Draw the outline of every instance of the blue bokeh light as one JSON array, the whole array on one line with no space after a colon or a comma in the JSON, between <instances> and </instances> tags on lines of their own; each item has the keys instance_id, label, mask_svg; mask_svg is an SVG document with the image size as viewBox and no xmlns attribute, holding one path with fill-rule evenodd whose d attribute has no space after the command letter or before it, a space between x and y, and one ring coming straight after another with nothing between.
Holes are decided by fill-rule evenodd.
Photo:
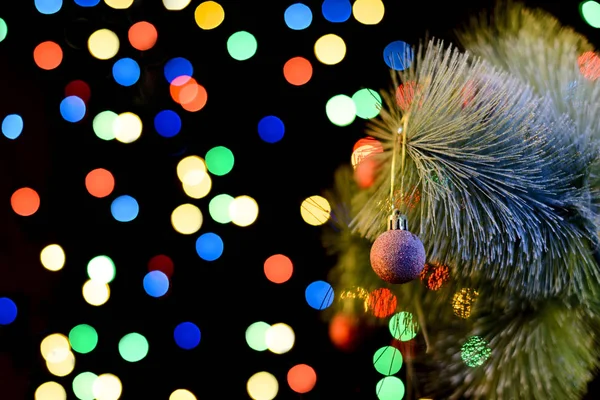
<instances>
[{"instance_id":1,"label":"blue bokeh light","mask_svg":"<svg viewBox=\"0 0 600 400\"><path fill-rule=\"evenodd\" d=\"M390 43L384 48L383 55L384 60L387 66L392 69L399 71L409 68L413 60L413 51L410 45L403 41L395 41Z\"/></svg>"},{"instance_id":2,"label":"blue bokeh light","mask_svg":"<svg viewBox=\"0 0 600 400\"><path fill-rule=\"evenodd\" d=\"M164 272L158 270L154 270L147 273L143 280L143 286L145 291L148 295L156 298L161 297L167 293L169 288L169 280L167 276Z\"/></svg>"},{"instance_id":3,"label":"blue bokeh light","mask_svg":"<svg viewBox=\"0 0 600 400\"><path fill-rule=\"evenodd\" d=\"M159 135L168 138L175 136L180 132L182 125L181 119L177 113L171 110L163 110L158 113L155 117L154 122L155 129Z\"/></svg>"},{"instance_id":4,"label":"blue bokeh light","mask_svg":"<svg viewBox=\"0 0 600 400\"><path fill-rule=\"evenodd\" d=\"M64 98L60 104L60 111L61 115L65 121L75 123L81 121L84 117L86 113L86 106L84 101L80 98L76 96L69 96Z\"/></svg>"},{"instance_id":5,"label":"blue bokeh light","mask_svg":"<svg viewBox=\"0 0 600 400\"><path fill-rule=\"evenodd\" d=\"M36 8L39 13L47 15L55 14L62 8L63 2L62 0L35 0L34 3Z\"/></svg>"},{"instance_id":6,"label":"blue bokeh light","mask_svg":"<svg viewBox=\"0 0 600 400\"><path fill-rule=\"evenodd\" d=\"M307 286L305 293L305 297L307 302L309 306L315 309L320 310L326 309L328 307L333 303L334 296L334 292L332 286L328 283L324 281L315 281Z\"/></svg>"},{"instance_id":7,"label":"blue bokeh light","mask_svg":"<svg viewBox=\"0 0 600 400\"><path fill-rule=\"evenodd\" d=\"M218 259L222 255L224 247L223 241L217 234L213 233L205 233L198 238L196 242L196 249L197 253L203 260L208 261L213 261Z\"/></svg>"},{"instance_id":8,"label":"blue bokeh light","mask_svg":"<svg viewBox=\"0 0 600 400\"><path fill-rule=\"evenodd\" d=\"M99 4L100 2L100 0L74 0L76 4L82 7L93 7Z\"/></svg>"},{"instance_id":9,"label":"blue bokeh light","mask_svg":"<svg viewBox=\"0 0 600 400\"><path fill-rule=\"evenodd\" d=\"M165 64L164 69L164 73L165 77L170 84L177 78L181 76L187 76L192 77L194 70L193 66L190 61L181 57L177 57L170 60Z\"/></svg>"},{"instance_id":10,"label":"blue bokeh light","mask_svg":"<svg viewBox=\"0 0 600 400\"><path fill-rule=\"evenodd\" d=\"M268 143L275 143L279 141L283 138L285 132L285 128L284 124L281 119L275 116L266 116L259 121L258 126L258 131L260 138L264 141Z\"/></svg>"},{"instance_id":11,"label":"blue bokeh light","mask_svg":"<svg viewBox=\"0 0 600 400\"><path fill-rule=\"evenodd\" d=\"M199 328L194 324L190 322L183 322L176 327L174 331L174 339L177 345L181 348L185 350L190 350L198 346L200 342L201 338L201 332Z\"/></svg>"},{"instance_id":12,"label":"blue bokeh light","mask_svg":"<svg viewBox=\"0 0 600 400\"><path fill-rule=\"evenodd\" d=\"M137 201L132 197L128 195L122 195L113 200L111 207L111 211L112 215L117 221L122 222L129 222L133 220L138 216L139 210L139 206Z\"/></svg>"},{"instance_id":13,"label":"blue bokeh light","mask_svg":"<svg viewBox=\"0 0 600 400\"><path fill-rule=\"evenodd\" d=\"M16 319L17 315L17 307L15 303L10 299L3 296L0 300L0 325L8 325L12 323Z\"/></svg>"},{"instance_id":14,"label":"blue bokeh light","mask_svg":"<svg viewBox=\"0 0 600 400\"><path fill-rule=\"evenodd\" d=\"M347 21L350 17L352 13L352 3L348 0L324 0L322 4L322 13L324 18L328 21L334 23L342 23Z\"/></svg>"},{"instance_id":15,"label":"blue bokeh light","mask_svg":"<svg viewBox=\"0 0 600 400\"><path fill-rule=\"evenodd\" d=\"M138 82L141 73L140 68L137 62L130 58L124 58L115 62L112 69L113 77L117 83L123 86L128 87L133 85Z\"/></svg>"},{"instance_id":16,"label":"blue bokeh light","mask_svg":"<svg viewBox=\"0 0 600 400\"><path fill-rule=\"evenodd\" d=\"M290 29L295 30L301 30L305 29L311 25L313 16L310 8L304 4L300 3L296 3L291 5L285 10L284 15L284 19L286 24Z\"/></svg>"},{"instance_id":17,"label":"blue bokeh light","mask_svg":"<svg viewBox=\"0 0 600 400\"><path fill-rule=\"evenodd\" d=\"M16 114L10 114L5 117L2 123L1 128L3 135L9 139L16 139L21 134L23 130L24 124L23 120L21 116Z\"/></svg>"}]
</instances>

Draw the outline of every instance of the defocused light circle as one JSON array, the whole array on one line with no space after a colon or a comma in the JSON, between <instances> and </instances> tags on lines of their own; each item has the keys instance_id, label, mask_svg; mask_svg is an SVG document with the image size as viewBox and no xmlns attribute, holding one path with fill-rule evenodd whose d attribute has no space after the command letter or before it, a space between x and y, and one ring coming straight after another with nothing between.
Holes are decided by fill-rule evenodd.
<instances>
[{"instance_id":1,"label":"defocused light circle","mask_svg":"<svg viewBox=\"0 0 600 400\"><path fill-rule=\"evenodd\" d=\"M118 115L113 124L113 132L117 141L124 143L131 143L139 139L142 133L143 127L142 121L138 115L130 112L125 112Z\"/></svg>"},{"instance_id":2,"label":"defocused light circle","mask_svg":"<svg viewBox=\"0 0 600 400\"><path fill-rule=\"evenodd\" d=\"M184 183L182 185L185 194L191 198L198 199L204 198L209 194L212 187L212 179L208 173L204 172L204 176L199 183L192 185Z\"/></svg>"},{"instance_id":3,"label":"defocused light circle","mask_svg":"<svg viewBox=\"0 0 600 400\"><path fill-rule=\"evenodd\" d=\"M164 296L168 291L170 283L168 278L166 274L161 271L151 271L146 274L143 280L143 286L145 291L149 296L157 298Z\"/></svg>"},{"instance_id":4,"label":"defocused light circle","mask_svg":"<svg viewBox=\"0 0 600 400\"><path fill-rule=\"evenodd\" d=\"M164 68L164 75L167 81L171 84L179 77L183 76L192 77L194 70L193 66L190 61L182 57L175 57L166 62Z\"/></svg>"},{"instance_id":5,"label":"defocused light circle","mask_svg":"<svg viewBox=\"0 0 600 400\"><path fill-rule=\"evenodd\" d=\"M96 136L101 139L106 141L115 139L114 130L114 124L118 117L118 114L108 110L101 112L97 114L93 121L93 130Z\"/></svg>"},{"instance_id":6,"label":"defocused light circle","mask_svg":"<svg viewBox=\"0 0 600 400\"><path fill-rule=\"evenodd\" d=\"M137 362L141 360L147 356L149 349L149 343L145 337L138 333L131 333L126 335L119 341L118 348L119 352L121 356L125 361L132 362Z\"/></svg>"},{"instance_id":7,"label":"defocused light circle","mask_svg":"<svg viewBox=\"0 0 600 400\"><path fill-rule=\"evenodd\" d=\"M355 120L357 112L356 105L353 99L345 95L342 94L331 97L326 104L326 114L331 123L337 126L343 127L351 124Z\"/></svg>"},{"instance_id":8,"label":"defocused light circle","mask_svg":"<svg viewBox=\"0 0 600 400\"><path fill-rule=\"evenodd\" d=\"M273 400L277 396L279 389L279 385L277 379L272 374L263 371L255 374L250 377L247 383L247 391L249 396L254 400Z\"/></svg>"},{"instance_id":9,"label":"defocused light circle","mask_svg":"<svg viewBox=\"0 0 600 400\"><path fill-rule=\"evenodd\" d=\"M116 269L115 265L113 261L110 257L103 255L93 257L88 263L87 266L87 272L89 279L100 283L107 284L113 281L115 277L116 273Z\"/></svg>"},{"instance_id":10,"label":"defocused light circle","mask_svg":"<svg viewBox=\"0 0 600 400\"><path fill-rule=\"evenodd\" d=\"M91 280L87 280L84 284L82 288L82 293L85 301L89 304L93 306L100 306L104 304L109 300L110 296L110 289L108 285L103 283Z\"/></svg>"},{"instance_id":11,"label":"defocused light circle","mask_svg":"<svg viewBox=\"0 0 600 400\"><path fill-rule=\"evenodd\" d=\"M255 222L258 216L259 211L257 202L249 196L243 195L235 198L229 205L229 215L233 224L242 227L248 226Z\"/></svg>"},{"instance_id":12,"label":"defocused light circle","mask_svg":"<svg viewBox=\"0 0 600 400\"><path fill-rule=\"evenodd\" d=\"M375 91L371 89L364 88L357 91L352 97L352 99L355 103L356 115L357 116L364 119L370 119L374 118L379 115L381 108L382 104L382 100L380 95Z\"/></svg>"},{"instance_id":13,"label":"defocused light circle","mask_svg":"<svg viewBox=\"0 0 600 400\"><path fill-rule=\"evenodd\" d=\"M376 395L379 400L392 400L403 399L405 392L405 387L401 379L395 376L386 376L379 381L376 386Z\"/></svg>"},{"instance_id":14,"label":"defocused light circle","mask_svg":"<svg viewBox=\"0 0 600 400\"><path fill-rule=\"evenodd\" d=\"M258 126L258 131L260 138L264 141L268 143L275 143L279 141L283 138L285 132L285 128L284 124L281 119L275 116L266 116L259 121Z\"/></svg>"},{"instance_id":15,"label":"defocused light circle","mask_svg":"<svg viewBox=\"0 0 600 400\"><path fill-rule=\"evenodd\" d=\"M63 386L56 382L49 381L42 384L36 389L34 396L34 400L67 400L67 395L66 391Z\"/></svg>"},{"instance_id":16,"label":"defocused light circle","mask_svg":"<svg viewBox=\"0 0 600 400\"><path fill-rule=\"evenodd\" d=\"M106 29L100 29L91 34L88 40L88 49L93 57L102 60L107 60L113 58L118 53L120 46L119 38L113 31Z\"/></svg>"},{"instance_id":17,"label":"defocused light circle","mask_svg":"<svg viewBox=\"0 0 600 400\"><path fill-rule=\"evenodd\" d=\"M271 256L265 261L264 266L264 271L265 275L269 281L279 284L287 282L291 277L293 273L293 265L291 261L287 256L280 254L276 254Z\"/></svg>"},{"instance_id":18,"label":"defocused light circle","mask_svg":"<svg viewBox=\"0 0 600 400\"><path fill-rule=\"evenodd\" d=\"M300 86L305 84L309 82L312 76L313 72L313 68L309 60L303 57L295 57L288 60L284 65L283 69L284 77L287 82L295 86Z\"/></svg>"},{"instance_id":19,"label":"defocused light circle","mask_svg":"<svg viewBox=\"0 0 600 400\"><path fill-rule=\"evenodd\" d=\"M197 400L197 398L189 391L185 389L177 389L170 395L169 400Z\"/></svg>"},{"instance_id":20,"label":"defocused light circle","mask_svg":"<svg viewBox=\"0 0 600 400\"><path fill-rule=\"evenodd\" d=\"M72 385L73 392L78 399L83 400L94 400L95 398L93 391L93 385L97 378L97 375L91 372L82 372L76 376L73 380Z\"/></svg>"},{"instance_id":21,"label":"defocused light circle","mask_svg":"<svg viewBox=\"0 0 600 400\"><path fill-rule=\"evenodd\" d=\"M178 11L182 10L188 6L190 4L191 0L163 0L163 4L165 8L166 9L170 11Z\"/></svg>"},{"instance_id":22,"label":"defocused light circle","mask_svg":"<svg viewBox=\"0 0 600 400\"><path fill-rule=\"evenodd\" d=\"M35 48L33 53L34 61L38 67L44 70L52 70L58 67L61 63L63 59L63 52L61 48L57 43L50 41L46 41L41 43Z\"/></svg>"},{"instance_id":23,"label":"defocused light circle","mask_svg":"<svg viewBox=\"0 0 600 400\"><path fill-rule=\"evenodd\" d=\"M200 342L201 338L201 333L199 328L194 324L190 322L185 322L178 324L174 331L174 339L177 345L181 348L186 350L190 350L198 346Z\"/></svg>"},{"instance_id":24,"label":"defocused light circle","mask_svg":"<svg viewBox=\"0 0 600 400\"><path fill-rule=\"evenodd\" d=\"M157 270L162 272L170 278L174 272L174 264L172 259L168 256L163 254L159 254L151 258L148 263L148 270L151 271Z\"/></svg>"},{"instance_id":25,"label":"defocused light circle","mask_svg":"<svg viewBox=\"0 0 600 400\"><path fill-rule=\"evenodd\" d=\"M104 0L105 3L110 7L114 9L126 9L130 7L133 4L134 0Z\"/></svg>"},{"instance_id":26,"label":"defocused light circle","mask_svg":"<svg viewBox=\"0 0 600 400\"><path fill-rule=\"evenodd\" d=\"M387 66L392 69L396 70L401 71L407 68L411 65L413 58L413 50L406 42L402 41L395 41L390 43L384 48L383 55L384 60Z\"/></svg>"},{"instance_id":27,"label":"defocused light circle","mask_svg":"<svg viewBox=\"0 0 600 400\"><path fill-rule=\"evenodd\" d=\"M384 4L382 0L356 0L353 5L352 10L354 16L357 21L365 25L375 25L382 21L385 13L385 8Z\"/></svg>"},{"instance_id":28,"label":"defocused light circle","mask_svg":"<svg viewBox=\"0 0 600 400\"><path fill-rule=\"evenodd\" d=\"M70 345L68 339L65 335L59 333L55 333L47 336L43 339L40 345L40 351L43 358L48 362L53 363L57 363L61 362L67 358L69 353L71 350Z\"/></svg>"},{"instance_id":29,"label":"defocused light circle","mask_svg":"<svg viewBox=\"0 0 600 400\"><path fill-rule=\"evenodd\" d=\"M327 21L334 23L342 23L347 21L350 17L352 13L352 6L350 0L324 0L321 7L323 16Z\"/></svg>"},{"instance_id":30,"label":"defocused light circle","mask_svg":"<svg viewBox=\"0 0 600 400\"><path fill-rule=\"evenodd\" d=\"M223 146L216 146L209 150L206 155L205 160L206 166L209 172L217 176L223 176L229 173L233 169L234 163L234 156L231 150Z\"/></svg>"},{"instance_id":31,"label":"defocused light circle","mask_svg":"<svg viewBox=\"0 0 600 400\"><path fill-rule=\"evenodd\" d=\"M188 156L179 161L177 165L177 175L180 181L184 184L191 185L191 186L198 185L204 179L208 176L207 171L206 164L204 160L198 156L192 155L193 156Z\"/></svg>"},{"instance_id":32,"label":"defocused light circle","mask_svg":"<svg viewBox=\"0 0 600 400\"><path fill-rule=\"evenodd\" d=\"M293 348L295 341L295 333L289 325L282 323L278 323L269 327L265 334L265 340L268 347L268 350L276 354L285 354Z\"/></svg>"},{"instance_id":33,"label":"defocused light circle","mask_svg":"<svg viewBox=\"0 0 600 400\"><path fill-rule=\"evenodd\" d=\"M40 198L37 192L30 188L27 187L16 190L11 197L11 205L13 210L17 215L24 216L30 216L36 213L40 206Z\"/></svg>"},{"instance_id":34,"label":"defocused light circle","mask_svg":"<svg viewBox=\"0 0 600 400\"><path fill-rule=\"evenodd\" d=\"M300 3L296 3L291 5L285 10L284 15L284 20L286 24L290 29L295 30L301 30L305 29L310 26L313 17L310 8L304 4Z\"/></svg>"},{"instance_id":35,"label":"defocused light circle","mask_svg":"<svg viewBox=\"0 0 600 400\"><path fill-rule=\"evenodd\" d=\"M112 215L117 221L122 222L129 222L134 220L138 216L139 212L139 206L136 200L132 197L128 195L122 195L113 200L111 207L111 211Z\"/></svg>"},{"instance_id":36,"label":"defocused light circle","mask_svg":"<svg viewBox=\"0 0 600 400\"><path fill-rule=\"evenodd\" d=\"M314 369L308 365L304 364L298 364L293 367L288 371L287 378L288 384L294 392L302 394L310 392L316 384L317 377Z\"/></svg>"},{"instance_id":37,"label":"defocused light circle","mask_svg":"<svg viewBox=\"0 0 600 400\"><path fill-rule=\"evenodd\" d=\"M103 198L108 196L114 191L115 181L113 175L107 170L102 168L98 168L89 172L86 176L85 181L85 185L87 190L89 194L97 198Z\"/></svg>"},{"instance_id":38,"label":"defocused light circle","mask_svg":"<svg viewBox=\"0 0 600 400\"><path fill-rule=\"evenodd\" d=\"M204 1L198 5L195 11L194 17L197 24L200 28L206 30L210 30L215 28L219 26L224 21L225 15L223 7L218 3L214 1Z\"/></svg>"},{"instance_id":39,"label":"defocused light circle","mask_svg":"<svg viewBox=\"0 0 600 400\"><path fill-rule=\"evenodd\" d=\"M75 4L76 4L82 7L93 7L99 4L100 2L100 0L75 0Z\"/></svg>"},{"instance_id":40,"label":"defocused light circle","mask_svg":"<svg viewBox=\"0 0 600 400\"><path fill-rule=\"evenodd\" d=\"M59 377L64 377L72 373L75 367L75 357L73 353L69 351L65 359L59 362L53 363L55 362L50 362L46 361L46 366L49 372L53 375Z\"/></svg>"},{"instance_id":41,"label":"defocused light circle","mask_svg":"<svg viewBox=\"0 0 600 400\"><path fill-rule=\"evenodd\" d=\"M254 56L257 50L257 42L254 36L250 33L246 31L238 31L230 36L227 41L227 49L231 57L239 61L244 61L249 59Z\"/></svg>"},{"instance_id":42,"label":"defocused light circle","mask_svg":"<svg viewBox=\"0 0 600 400\"><path fill-rule=\"evenodd\" d=\"M113 66L112 73L115 80L118 84L127 87L131 86L138 82L141 73L140 68L137 62L130 58L124 58L117 61Z\"/></svg>"},{"instance_id":43,"label":"defocused light circle","mask_svg":"<svg viewBox=\"0 0 600 400\"><path fill-rule=\"evenodd\" d=\"M346 44L342 38L334 34L326 34L317 40L314 47L314 51L317 58L321 63L328 65L336 65L344 59L346 52Z\"/></svg>"},{"instance_id":44,"label":"defocused light circle","mask_svg":"<svg viewBox=\"0 0 600 400\"><path fill-rule=\"evenodd\" d=\"M10 114L3 119L1 129L4 136L9 139L16 139L21 134L23 130L24 124L23 120L21 116L16 114Z\"/></svg>"},{"instance_id":45,"label":"defocused light circle","mask_svg":"<svg viewBox=\"0 0 600 400\"><path fill-rule=\"evenodd\" d=\"M594 28L600 28L600 3L592 0L581 2L580 7L580 11L581 15L585 22Z\"/></svg>"},{"instance_id":46,"label":"defocused light circle","mask_svg":"<svg viewBox=\"0 0 600 400\"><path fill-rule=\"evenodd\" d=\"M133 48L140 51L145 51L150 49L157 43L158 33L154 25L145 21L141 21L136 23L131 26L128 32L128 37L129 41Z\"/></svg>"},{"instance_id":47,"label":"defocused light circle","mask_svg":"<svg viewBox=\"0 0 600 400\"><path fill-rule=\"evenodd\" d=\"M61 8L63 4L63 0L35 0L34 3L36 8L38 12L42 14L49 15L57 13Z\"/></svg>"},{"instance_id":48,"label":"defocused light circle","mask_svg":"<svg viewBox=\"0 0 600 400\"><path fill-rule=\"evenodd\" d=\"M57 271L61 270L64 266L66 258L64 251L60 245L56 244L50 244L42 249L40 256L40 260L44 268L50 271Z\"/></svg>"},{"instance_id":49,"label":"defocused light circle","mask_svg":"<svg viewBox=\"0 0 600 400\"><path fill-rule=\"evenodd\" d=\"M307 287L305 291L305 297L308 304L311 308L318 310L322 310L328 308L333 302L334 296L334 292L332 286L328 283L324 281L319 280L311 283Z\"/></svg>"},{"instance_id":50,"label":"defocused light circle","mask_svg":"<svg viewBox=\"0 0 600 400\"><path fill-rule=\"evenodd\" d=\"M196 249L197 253L203 260L208 261L213 261L219 258L222 254L224 249L224 245L222 240L219 236L214 233L205 233L198 238L196 242Z\"/></svg>"},{"instance_id":51,"label":"defocused light circle","mask_svg":"<svg viewBox=\"0 0 600 400\"><path fill-rule=\"evenodd\" d=\"M268 349L266 341L266 331L272 326L267 323L262 321L257 322L253 323L246 329L245 338L247 343L250 348L256 351L264 351Z\"/></svg>"},{"instance_id":52,"label":"defocused light circle","mask_svg":"<svg viewBox=\"0 0 600 400\"><path fill-rule=\"evenodd\" d=\"M177 113L171 110L163 110L156 115L154 119L154 125L155 129L160 136L167 138L174 137L180 132L182 125L181 119Z\"/></svg>"},{"instance_id":53,"label":"defocused light circle","mask_svg":"<svg viewBox=\"0 0 600 400\"><path fill-rule=\"evenodd\" d=\"M13 300L6 297L0 297L0 325L8 325L14 322L17 316L17 307Z\"/></svg>"},{"instance_id":54,"label":"defocused light circle","mask_svg":"<svg viewBox=\"0 0 600 400\"><path fill-rule=\"evenodd\" d=\"M6 37L8 32L8 28L6 22L3 20L5 19L0 18L0 42L2 42Z\"/></svg>"},{"instance_id":55,"label":"defocused light circle","mask_svg":"<svg viewBox=\"0 0 600 400\"><path fill-rule=\"evenodd\" d=\"M74 123L81 121L84 117L86 113L86 106L84 101L80 98L76 96L70 96L63 99L60 104L60 112L63 119L69 122Z\"/></svg>"},{"instance_id":56,"label":"defocused light circle","mask_svg":"<svg viewBox=\"0 0 600 400\"><path fill-rule=\"evenodd\" d=\"M71 329L68 339L72 349L76 352L82 354L87 354L94 350L98 343L98 334L96 330L91 326L86 324L80 324Z\"/></svg>"},{"instance_id":57,"label":"defocused light circle","mask_svg":"<svg viewBox=\"0 0 600 400\"><path fill-rule=\"evenodd\" d=\"M183 204L175 208L171 215L171 222L174 229L179 233L186 235L194 234L201 228L203 221L203 216L201 211L197 206L187 203L189 204Z\"/></svg>"},{"instance_id":58,"label":"defocused light circle","mask_svg":"<svg viewBox=\"0 0 600 400\"><path fill-rule=\"evenodd\" d=\"M74 96L78 97L83 100L87 104L90 99L91 95L91 88L86 82L82 80L76 79L68 83L65 87L64 94L65 92L65 97Z\"/></svg>"},{"instance_id":59,"label":"defocused light circle","mask_svg":"<svg viewBox=\"0 0 600 400\"><path fill-rule=\"evenodd\" d=\"M373 358L373 363L374 367L380 374L388 376L393 375L399 372L402 366L403 362L403 358L401 352L396 348L392 346L385 346L380 348L374 353Z\"/></svg>"},{"instance_id":60,"label":"defocused light circle","mask_svg":"<svg viewBox=\"0 0 600 400\"><path fill-rule=\"evenodd\" d=\"M122 391L122 384L119 378L112 374L102 374L97 377L94 382L92 386L92 391L94 396L96 400L117 400L121 397Z\"/></svg>"},{"instance_id":61,"label":"defocused light circle","mask_svg":"<svg viewBox=\"0 0 600 400\"><path fill-rule=\"evenodd\" d=\"M330 219L331 207L327 200L321 196L315 195L304 200L301 205L300 210L302 219L309 225L318 226L325 224Z\"/></svg>"},{"instance_id":62,"label":"defocused light circle","mask_svg":"<svg viewBox=\"0 0 600 400\"><path fill-rule=\"evenodd\" d=\"M222 224L226 224L231 222L231 218L229 214L229 207L234 198L227 194L219 194L212 199L209 203L209 213L211 217L214 221Z\"/></svg>"}]
</instances>

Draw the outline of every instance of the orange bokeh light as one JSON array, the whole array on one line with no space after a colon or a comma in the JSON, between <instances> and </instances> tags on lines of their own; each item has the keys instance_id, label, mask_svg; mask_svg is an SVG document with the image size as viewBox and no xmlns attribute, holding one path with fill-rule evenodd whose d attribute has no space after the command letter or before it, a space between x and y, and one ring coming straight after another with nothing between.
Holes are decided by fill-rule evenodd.
<instances>
[{"instance_id":1,"label":"orange bokeh light","mask_svg":"<svg viewBox=\"0 0 600 400\"><path fill-rule=\"evenodd\" d=\"M176 78L171 82L170 87L170 93L172 100L178 104L182 104L183 99L183 103L188 103L193 100L197 94L197 90L197 83L195 79L187 75L183 75ZM182 91L188 87L194 88L192 90L187 89L184 93L184 96L182 96ZM192 98L185 97L192 95ZM194 93L194 89L196 90L196 93Z\"/></svg>"},{"instance_id":2,"label":"orange bokeh light","mask_svg":"<svg viewBox=\"0 0 600 400\"><path fill-rule=\"evenodd\" d=\"M136 23L131 26L128 32L128 38L131 45L136 49L141 51L145 51L151 49L155 45L157 41L158 33L154 25L145 21L141 21Z\"/></svg>"},{"instance_id":3,"label":"orange bokeh light","mask_svg":"<svg viewBox=\"0 0 600 400\"><path fill-rule=\"evenodd\" d=\"M580 70L581 74L586 78L590 80L596 80L600 75L600 57L592 51L586 51L578 57L578 63Z\"/></svg>"},{"instance_id":4,"label":"orange bokeh light","mask_svg":"<svg viewBox=\"0 0 600 400\"><path fill-rule=\"evenodd\" d=\"M302 394L310 392L314 387L316 383L317 377L316 373L314 369L308 365L304 364L298 364L293 367L288 371L287 378L288 383L290 387L294 392Z\"/></svg>"},{"instance_id":5,"label":"orange bokeh light","mask_svg":"<svg viewBox=\"0 0 600 400\"><path fill-rule=\"evenodd\" d=\"M288 281L291 277L293 273L293 264L287 256L280 254L275 255L271 256L265 261L264 266L264 273L268 280L274 283L280 284Z\"/></svg>"},{"instance_id":6,"label":"orange bokeh light","mask_svg":"<svg viewBox=\"0 0 600 400\"><path fill-rule=\"evenodd\" d=\"M410 108L412 102L419 89L418 85L413 81L409 81L399 85L396 91L396 101L401 110L406 111Z\"/></svg>"},{"instance_id":7,"label":"orange bokeh light","mask_svg":"<svg viewBox=\"0 0 600 400\"><path fill-rule=\"evenodd\" d=\"M98 198L102 198L106 197L111 194L114 189L115 183L113 175L107 170L102 168L98 168L93 170L88 173L85 179L85 185L88 192L93 196Z\"/></svg>"},{"instance_id":8,"label":"orange bokeh light","mask_svg":"<svg viewBox=\"0 0 600 400\"><path fill-rule=\"evenodd\" d=\"M332 343L339 349L345 351L350 351L354 350L358 341L358 320L352 316L339 313L331 319L329 326L329 336Z\"/></svg>"},{"instance_id":9,"label":"orange bokeh light","mask_svg":"<svg viewBox=\"0 0 600 400\"><path fill-rule=\"evenodd\" d=\"M301 57L295 57L285 62L283 70L284 76L287 82L291 84L296 86L300 86L305 84L310 81L313 73L313 69L310 61L305 58Z\"/></svg>"},{"instance_id":10,"label":"orange bokeh light","mask_svg":"<svg viewBox=\"0 0 600 400\"><path fill-rule=\"evenodd\" d=\"M21 216L30 216L36 213L40 206L40 198L37 192L31 188L26 187L16 190L11 197L11 204L13 211L17 214Z\"/></svg>"},{"instance_id":11,"label":"orange bokeh light","mask_svg":"<svg viewBox=\"0 0 600 400\"><path fill-rule=\"evenodd\" d=\"M202 109L206 105L207 101L207 91L202 85L196 84L196 90L195 95L191 101L183 103L184 102L180 103L183 109L189 112L196 112ZM187 92L180 92L180 96L185 96Z\"/></svg>"},{"instance_id":12,"label":"orange bokeh light","mask_svg":"<svg viewBox=\"0 0 600 400\"><path fill-rule=\"evenodd\" d=\"M397 298L389 289L385 288L379 288L371 292L367 300L366 299L368 308L376 318L385 318L393 314L397 307Z\"/></svg>"},{"instance_id":13,"label":"orange bokeh light","mask_svg":"<svg viewBox=\"0 0 600 400\"><path fill-rule=\"evenodd\" d=\"M377 174L377 170L379 165L375 159L371 158L367 158L362 160L356 167L354 173L354 177L357 184L361 189L365 189L371 187L374 183L376 179Z\"/></svg>"},{"instance_id":14,"label":"orange bokeh light","mask_svg":"<svg viewBox=\"0 0 600 400\"><path fill-rule=\"evenodd\" d=\"M58 67L61 63L63 59L63 52L61 48L57 43L51 41L47 41L39 44L34 50L33 56L36 64L39 68L46 70L52 70Z\"/></svg>"}]
</instances>

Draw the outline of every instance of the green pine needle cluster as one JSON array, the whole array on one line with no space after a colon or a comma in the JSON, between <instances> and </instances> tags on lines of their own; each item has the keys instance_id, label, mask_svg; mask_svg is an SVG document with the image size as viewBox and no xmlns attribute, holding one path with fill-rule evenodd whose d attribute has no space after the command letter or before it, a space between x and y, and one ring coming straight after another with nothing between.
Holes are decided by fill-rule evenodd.
<instances>
[{"instance_id":1,"label":"green pine needle cluster","mask_svg":"<svg viewBox=\"0 0 600 400\"><path fill-rule=\"evenodd\" d=\"M384 151L373 156L380 167L374 184L366 190L354 185L352 167L344 166L337 171L333 189L325 194L332 206L332 221L323 236L324 246L339 257L329 276L338 293L358 287L369 290L386 286L396 294L400 310L415 314L426 349L417 358L427 371L419 374L418 392L446 398L501 399L579 399L599 365L598 334L600 330L600 269L598 264L599 198L600 81L584 77L577 60L582 53L595 50L587 40L548 14L513 2L500 4L492 14L483 14L458 33L463 50L435 39L418 46L409 69L392 73L393 88L381 94L384 101L379 117L368 126L366 134L379 140ZM385 230L392 204L418 190L420 201L410 206L400 201L401 211L407 215L410 230L421 238L426 250L428 263L448 266L451 279L435 291L419 280L403 285L390 285L380 280L369 267L370 243ZM480 366L468 367L461 357L461 347L473 335L486 340L492 355ZM452 308L453 296L463 287L479 293L469 318L459 318ZM337 300L332 310L366 315L360 301ZM410 85L411 102L398 105L397 85ZM401 148L407 156L400 162Z\"/></svg>"}]
</instances>

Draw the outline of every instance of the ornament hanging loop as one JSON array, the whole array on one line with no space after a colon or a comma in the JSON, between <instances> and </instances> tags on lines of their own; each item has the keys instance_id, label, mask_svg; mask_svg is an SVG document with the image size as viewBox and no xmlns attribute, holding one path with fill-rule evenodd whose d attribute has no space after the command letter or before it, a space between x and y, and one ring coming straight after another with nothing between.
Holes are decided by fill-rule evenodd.
<instances>
[{"instance_id":1,"label":"ornament hanging loop","mask_svg":"<svg viewBox=\"0 0 600 400\"><path fill-rule=\"evenodd\" d=\"M388 220L388 230L403 230L408 231L408 222L406 216L400 213L399 209L394 209Z\"/></svg>"}]
</instances>

